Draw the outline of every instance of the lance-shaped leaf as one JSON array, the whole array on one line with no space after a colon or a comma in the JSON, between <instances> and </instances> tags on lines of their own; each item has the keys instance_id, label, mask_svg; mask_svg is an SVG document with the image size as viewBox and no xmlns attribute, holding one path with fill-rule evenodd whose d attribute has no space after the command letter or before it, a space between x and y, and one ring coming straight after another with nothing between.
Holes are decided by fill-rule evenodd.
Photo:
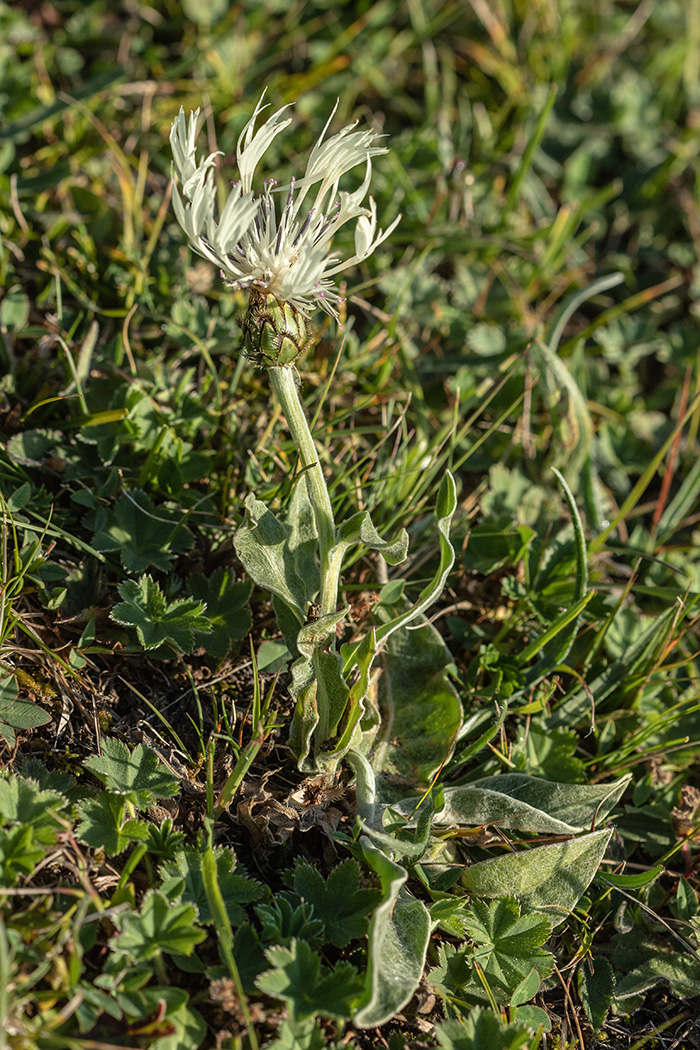
<instances>
[{"instance_id":1,"label":"lance-shaped leaf","mask_svg":"<svg viewBox=\"0 0 700 1050\"><path fill-rule=\"evenodd\" d=\"M478 862L466 868L462 875L462 883L473 895L486 897L513 896L519 900L524 911L539 911L549 916L555 926L562 922L572 910L591 882L599 866L611 837L613 829L604 829L566 841L512 853Z\"/></svg>"},{"instance_id":2,"label":"lance-shaped leaf","mask_svg":"<svg viewBox=\"0 0 700 1050\"><path fill-rule=\"evenodd\" d=\"M292 667L292 684L290 692L296 703L290 738L291 747L297 757L300 768L306 768L312 737L318 726L316 750L327 748L329 738L336 733L349 697L349 691L342 674L342 664L337 654L324 648L335 634L335 625L345 617L347 610L343 609L305 625L297 634L297 646L302 655Z\"/></svg>"},{"instance_id":3,"label":"lance-shaped leaf","mask_svg":"<svg viewBox=\"0 0 700 1050\"><path fill-rule=\"evenodd\" d=\"M398 775L419 785L428 783L452 752L462 723L463 712L461 701L448 673L454 660L434 625L427 623L421 627L399 628L389 637L381 654L382 672L377 682L376 699L382 715L382 725L375 745L373 763L376 773ZM380 604L376 608L377 615L390 619L394 610L408 604L403 597L390 611Z\"/></svg>"},{"instance_id":4,"label":"lance-shaped leaf","mask_svg":"<svg viewBox=\"0 0 700 1050\"><path fill-rule=\"evenodd\" d=\"M383 900L375 910L370 924L365 992L361 1005L353 1017L357 1027L372 1028L389 1021L412 997L421 979L430 933L430 917L423 903L407 894L403 888L407 875L407 871L373 846L369 839L364 836L360 840L365 860L380 878Z\"/></svg>"},{"instance_id":5,"label":"lance-shaped leaf","mask_svg":"<svg viewBox=\"0 0 700 1050\"><path fill-rule=\"evenodd\" d=\"M463 786L449 786L444 789L444 807L435 814L433 823L439 825L457 825L478 826L495 823L501 826L534 833L572 835L603 822L622 796L631 779L629 774L610 784L583 785L579 784L557 783L524 774L515 773L486 777ZM411 813L416 803L416 799L405 799L391 807L405 814Z\"/></svg>"},{"instance_id":6,"label":"lance-shaped leaf","mask_svg":"<svg viewBox=\"0 0 700 1050\"><path fill-rule=\"evenodd\" d=\"M393 632L417 619L436 601L443 591L455 558L454 550L449 539L450 526L457 504L455 482L449 470L443 476L438 493L436 510L437 526L440 550L440 558L438 568L432 580L420 593L417 601L411 608L376 628L376 642L378 646L390 636ZM357 662L357 655L362 642L343 646L344 670L346 678Z\"/></svg>"}]
</instances>

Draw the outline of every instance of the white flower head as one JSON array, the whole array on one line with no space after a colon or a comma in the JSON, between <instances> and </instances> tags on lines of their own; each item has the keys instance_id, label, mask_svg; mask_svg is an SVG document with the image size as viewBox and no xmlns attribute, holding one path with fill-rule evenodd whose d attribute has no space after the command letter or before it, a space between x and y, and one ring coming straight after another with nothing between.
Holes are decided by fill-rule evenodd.
<instances>
[{"instance_id":1,"label":"white flower head","mask_svg":"<svg viewBox=\"0 0 700 1050\"><path fill-rule=\"evenodd\" d=\"M392 232L401 218L400 214L385 231L377 228L376 204L370 196L366 205L362 205L370 186L372 157L387 152L386 148L372 144L379 136L371 130L355 131L354 123L325 139L336 106L311 152L303 177L281 187L272 178L264 179L261 193L253 191L255 169L272 140L292 122L284 114L289 107L283 106L255 130L256 119L264 109L263 94L237 142L238 181L233 183L224 207L216 218L215 153L197 162L195 146L199 109L186 120L182 107L172 126L170 137L173 155L173 206L178 220L195 251L218 266L229 287L251 289L288 303L305 315L318 306L337 319L340 299L333 278L343 270L368 257ZM355 221L355 254L345 259L332 251L332 240L343 225ZM363 164L366 170L361 185L354 191L339 190L339 181L346 172Z\"/></svg>"}]
</instances>

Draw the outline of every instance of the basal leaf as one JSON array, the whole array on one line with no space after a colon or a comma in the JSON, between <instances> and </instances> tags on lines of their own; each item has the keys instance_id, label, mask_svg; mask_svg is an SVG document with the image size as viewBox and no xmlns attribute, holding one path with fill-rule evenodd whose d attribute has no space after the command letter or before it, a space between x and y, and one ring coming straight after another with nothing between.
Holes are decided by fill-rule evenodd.
<instances>
[{"instance_id":1,"label":"basal leaf","mask_svg":"<svg viewBox=\"0 0 700 1050\"><path fill-rule=\"evenodd\" d=\"M579 997L594 1032L598 1032L604 1023L615 993L615 978L613 968L610 962L606 957L598 955L583 961L578 970L578 983Z\"/></svg>"},{"instance_id":2,"label":"basal leaf","mask_svg":"<svg viewBox=\"0 0 700 1050\"><path fill-rule=\"evenodd\" d=\"M83 765L103 782L108 791L125 796L137 808L142 810L153 804L156 799L171 797L179 790L179 782L160 761L157 755L145 745L140 744L132 751L119 740L105 737L101 742L102 755L89 757Z\"/></svg>"},{"instance_id":3,"label":"basal leaf","mask_svg":"<svg viewBox=\"0 0 700 1050\"><path fill-rule=\"evenodd\" d=\"M535 833L556 834L574 834L603 821L618 802L631 779L631 774L609 784L584 785L580 784L561 784L518 773L510 773L483 778L464 786L446 787L444 791L444 807L436 813L433 819L433 824L480 825L496 823L502 826ZM412 805L412 800L404 800L395 807L408 812Z\"/></svg>"},{"instance_id":4,"label":"basal leaf","mask_svg":"<svg viewBox=\"0 0 700 1050\"><path fill-rule=\"evenodd\" d=\"M14 746L15 738L14 730L20 730L38 727L51 721L51 716L38 705L30 701L18 699L18 687L15 675L4 673L0 677L0 737L4 738L10 746Z\"/></svg>"},{"instance_id":5,"label":"basal leaf","mask_svg":"<svg viewBox=\"0 0 700 1050\"><path fill-rule=\"evenodd\" d=\"M68 801L60 792L40 789L36 783L14 775L0 778L0 823L5 824L20 823L24 826L32 826L37 842L54 843L62 822L55 816L68 806Z\"/></svg>"},{"instance_id":6,"label":"basal leaf","mask_svg":"<svg viewBox=\"0 0 700 1050\"><path fill-rule=\"evenodd\" d=\"M463 1021L449 1020L436 1025L436 1035L439 1045L445 1050L518 1050L531 1040L531 1032L527 1026L516 1023L503 1023L499 1015L490 1009L475 1008Z\"/></svg>"},{"instance_id":7,"label":"basal leaf","mask_svg":"<svg viewBox=\"0 0 700 1050\"><path fill-rule=\"evenodd\" d=\"M594 877L612 834L612 829L604 829L562 842L512 853L478 862L466 868L462 876L462 883L472 894L489 898L500 896L514 896L519 900L524 911L537 911L547 915L555 926L562 922L571 911Z\"/></svg>"},{"instance_id":8,"label":"basal leaf","mask_svg":"<svg viewBox=\"0 0 700 1050\"><path fill-rule=\"evenodd\" d=\"M33 828L18 826L10 829L0 829L0 879L3 886L10 887L20 873L29 873L33 871L37 863L43 858L47 847L35 841Z\"/></svg>"},{"instance_id":9,"label":"basal leaf","mask_svg":"<svg viewBox=\"0 0 700 1050\"><path fill-rule=\"evenodd\" d=\"M354 1017L354 1022L358 1027L371 1028L383 1024L396 1014L412 997L421 979L430 933L430 917L423 903L401 892L407 877L406 870L391 860L364 836L360 839L365 860L380 878L383 899L374 911L369 929L368 965L362 1002Z\"/></svg>"},{"instance_id":10,"label":"basal leaf","mask_svg":"<svg viewBox=\"0 0 700 1050\"><path fill-rule=\"evenodd\" d=\"M94 799L89 799L79 805L78 812L83 819L76 829L75 833L78 840L96 849L102 849L110 857L119 854L133 841L145 841L148 836L148 826L145 821L125 819L127 804L126 797L103 791Z\"/></svg>"},{"instance_id":11,"label":"basal leaf","mask_svg":"<svg viewBox=\"0 0 700 1050\"><path fill-rule=\"evenodd\" d=\"M360 888L360 867L354 859L348 858L332 870L326 880L314 866L305 861L298 861L291 876L291 883L300 899L312 904L314 917L323 922L323 941L342 948L352 940L363 936L367 933L368 917L381 897L377 890Z\"/></svg>"},{"instance_id":12,"label":"basal leaf","mask_svg":"<svg viewBox=\"0 0 700 1050\"><path fill-rule=\"evenodd\" d=\"M545 916L535 913L521 915L519 903L512 898L505 897L488 904L483 901L473 900L465 921L466 933L474 943L473 959L480 965L491 987L503 1002L509 1002L515 990L534 967L542 980L552 972L553 962L552 955L541 947L551 934L551 924Z\"/></svg>"},{"instance_id":13,"label":"basal leaf","mask_svg":"<svg viewBox=\"0 0 700 1050\"><path fill-rule=\"evenodd\" d=\"M247 604L252 590L251 580L236 581L234 570L219 568L208 577L200 574L190 576L187 581L187 589L190 596L200 601L206 609L206 617L211 629L205 632L195 631L195 643L203 647L209 655L222 659L226 656L233 642L244 638L250 630L252 622L251 614Z\"/></svg>"}]
</instances>

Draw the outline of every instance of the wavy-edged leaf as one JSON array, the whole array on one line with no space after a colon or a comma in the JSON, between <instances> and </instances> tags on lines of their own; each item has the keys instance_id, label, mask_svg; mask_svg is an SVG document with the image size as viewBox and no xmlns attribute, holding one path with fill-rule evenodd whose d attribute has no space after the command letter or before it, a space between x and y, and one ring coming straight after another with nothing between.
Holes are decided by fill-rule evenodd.
<instances>
[{"instance_id":1,"label":"wavy-edged leaf","mask_svg":"<svg viewBox=\"0 0 700 1050\"><path fill-rule=\"evenodd\" d=\"M234 545L236 552L246 571L256 584L282 599L287 606L295 612L301 626L304 621L309 598L307 586L298 571L294 553L290 547L289 529L260 501L251 493L245 500L245 519L234 535Z\"/></svg>"},{"instance_id":2,"label":"wavy-edged leaf","mask_svg":"<svg viewBox=\"0 0 700 1050\"><path fill-rule=\"evenodd\" d=\"M575 834L605 820L622 796L631 779L631 773L612 783L591 785L557 783L520 773L513 773L486 777L463 786L448 786L443 789L444 805L433 817L433 824L478 826L492 823L529 832L547 834ZM415 799L405 799L391 807L405 814L410 813L415 803Z\"/></svg>"},{"instance_id":3,"label":"wavy-edged leaf","mask_svg":"<svg viewBox=\"0 0 700 1050\"><path fill-rule=\"evenodd\" d=\"M363 1000L353 1019L358 1028L372 1028L383 1024L396 1014L412 997L421 979L430 933L430 916L422 902L409 896L403 889L407 876L406 870L391 860L364 836L360 840L365 860L380 878L383 898L375 910L370 925L368 949L368 965Z\"/></svg>"}]
</instances>

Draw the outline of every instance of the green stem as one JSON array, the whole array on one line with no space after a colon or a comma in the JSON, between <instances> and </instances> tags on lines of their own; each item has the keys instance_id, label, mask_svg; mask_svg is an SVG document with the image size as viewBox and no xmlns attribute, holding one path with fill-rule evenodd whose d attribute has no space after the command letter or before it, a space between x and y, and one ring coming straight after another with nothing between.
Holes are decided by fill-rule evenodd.
<instances>
[{"instance_id":1,"label":"green stem","mask_svg":"<svg viewBox=\"0 0 700 1050\"><path fill-rule=\"evenodd\" d=\"M331 552L335 544L336 535L332 507L323 471L317 450L299 394L297 372L293 366L268 368L272 387L278 398L283 411L306 478L310 500L312 504L319 541L321 587L320 594L321 616L336 612L340 572L339 559L331 559Z\"/></svg>"}]
</instances>

